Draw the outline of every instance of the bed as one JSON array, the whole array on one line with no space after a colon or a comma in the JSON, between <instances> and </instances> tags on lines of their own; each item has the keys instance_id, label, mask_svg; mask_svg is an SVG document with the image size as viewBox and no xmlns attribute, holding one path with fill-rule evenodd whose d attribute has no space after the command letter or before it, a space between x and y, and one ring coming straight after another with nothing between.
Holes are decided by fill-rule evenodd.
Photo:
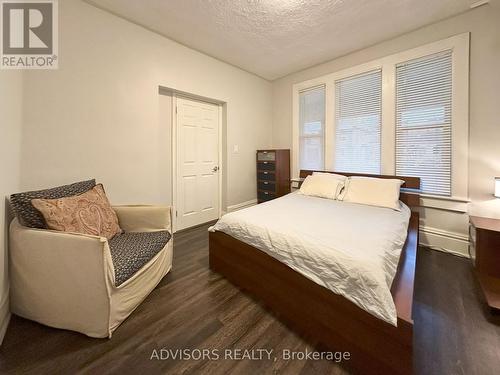
<instances>
[{"instance_id":1,"label":"bed","mask_svg":"<svg viewBox=\"0 0 500 375\"><path fill-rule=\"evenodd\" d=\"M294 193L267 203L229 215L212 227L209 236L210 268L223 275L230 281L252 295L278 316L285 323L321 350L350 352L350 359L341 364L358 373L394 373L407 374L412 372L412 350L413 322L411 316L416 253L418 241L418 214L415 210L419 201L417 193L420 185L419 178L398 176L404 183L400 193L401 211L396 213L391 210L303 196ZM336 228L330 235L327 226L312 220L315 213ZM343 173L348 176L363 176L395 179L395 176L366 175ZM302 170L301 177L309 176L314 171Z\"/></svg>"}]
</instances>

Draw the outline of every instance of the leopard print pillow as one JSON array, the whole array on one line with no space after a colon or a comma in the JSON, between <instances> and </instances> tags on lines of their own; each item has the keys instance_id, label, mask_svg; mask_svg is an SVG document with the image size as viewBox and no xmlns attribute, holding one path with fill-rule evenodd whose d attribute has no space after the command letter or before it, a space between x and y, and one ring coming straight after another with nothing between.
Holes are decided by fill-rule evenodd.
<instances>
[{"instance_id":1,"label":"leopard print pillow","mask_svg":"<svg viewBox=\"0 0 500 375\"><path fill-rule=\"evenodd\" d=\"M31 205L31 200L36 199L57 199L81 194L90 190L96 186L95 178L91 180L78 182L68 185L61 186L49 189L19 193L11 195L10 200L11 205L21 225L33 228L46 229L48 228L40 212Z\"/></svg>"}]
</instances>

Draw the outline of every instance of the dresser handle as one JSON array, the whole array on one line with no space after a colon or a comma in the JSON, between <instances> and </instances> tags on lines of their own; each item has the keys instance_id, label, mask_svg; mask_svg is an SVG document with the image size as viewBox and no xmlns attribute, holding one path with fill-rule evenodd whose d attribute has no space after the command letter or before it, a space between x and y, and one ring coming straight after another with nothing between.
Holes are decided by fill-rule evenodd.
<instances>
[{"instance_id":1,"label":"dresser handle","mask_svg":"<svg viewBox=\"0 0 500 375\"><path fill-rule=\"evenodd\" d=\"M266 185L270 182L265 181L264 184Z\"/></svg>"}]
</instances>

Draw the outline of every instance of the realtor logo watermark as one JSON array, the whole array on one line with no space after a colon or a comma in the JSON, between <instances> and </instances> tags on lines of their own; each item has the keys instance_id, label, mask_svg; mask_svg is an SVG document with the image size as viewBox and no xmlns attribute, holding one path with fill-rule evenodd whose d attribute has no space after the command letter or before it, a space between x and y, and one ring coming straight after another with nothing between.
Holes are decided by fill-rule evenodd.
<instances>
[{"instance_id":1,"label":"realtor logo watermark","mask_svg":"<svg viewBox=\"0 0 500 375\"><path fill-rule=\"evenodd\" d=\"M57 0L0 0L1 41L0 64L0 69L58 69L58 5Z\"/></svg>"}]
</instances>

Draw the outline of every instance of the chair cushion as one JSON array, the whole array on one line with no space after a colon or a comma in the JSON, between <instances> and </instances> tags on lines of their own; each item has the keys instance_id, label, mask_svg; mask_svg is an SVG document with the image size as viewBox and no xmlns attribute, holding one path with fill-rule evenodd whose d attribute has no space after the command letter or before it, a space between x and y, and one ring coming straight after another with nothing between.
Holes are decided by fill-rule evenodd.
<instances>
[{"instance_id":1,"label":"chair cushion","mask_svg":"<svg viewBox=\"0 0 500 375\"><path fill-rule=\"evenodd\" d=\"M78 182L68 185L61 186L49 189L19 193L11 195L10 200L11 205L21 225L28 227L42 229L47 229L47 226L41 213L31 204L31 200L39 198L44 199L56 199L80 194L90 190L96 185L95 179Z\"/></svg>"},{"instance_id":2,"label":"chair cushion","mask_svg":"<svg viewBox=\"0 0 500 375\"><path fill-rule=\"evenodd\" d=\"M108 242L110 247L112 259L115 270L115 285L117 287L130 278L161 251L171 238L171 234L167 231L155 231L153 232L132 232L119 234L115 236Z\"/></svg>"}]
</instances>

